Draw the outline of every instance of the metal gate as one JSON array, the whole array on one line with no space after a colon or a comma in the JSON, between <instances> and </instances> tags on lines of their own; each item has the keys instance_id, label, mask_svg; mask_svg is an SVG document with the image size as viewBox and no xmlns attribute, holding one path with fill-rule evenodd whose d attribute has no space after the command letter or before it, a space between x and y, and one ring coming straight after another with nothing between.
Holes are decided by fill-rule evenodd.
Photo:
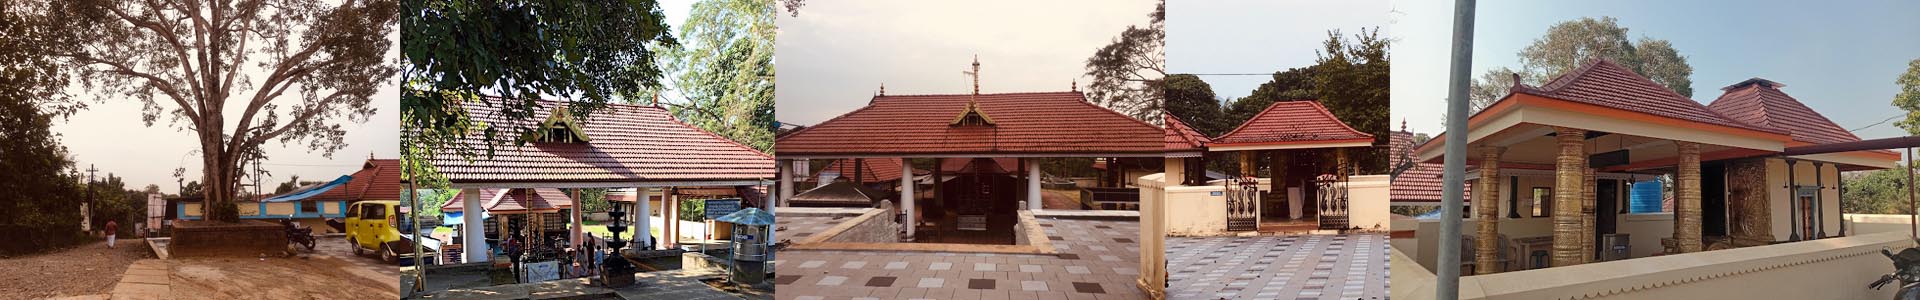
<instances>
[{"instance_id":1,"label":"metal gate","mask_svg":"<svg viewBox=\"0 0 1920 300\"><path fill-rule=\"evenodd\" d=\"M1316 177L1317 196L1316 203L1320 230L1343 230L1349 228L1348 209L1348 182L1344 180L1347 168L1336 168L1335 174L1324 174Z\"/></svg>"},{"instance_id":2,"label":"metal gate","mask_svg":"<svg viewBox=\"0 0 1920 300\"><path fill-rule=\"evenodd\" d=\"M1260 193L1258 189L1259 182L1257 178L1249 176L1242 176L1224 180L1224 194L1226 201L1227 231L1253 231L1258 229L1259 221Z\"/></svg>"}]
</instances>

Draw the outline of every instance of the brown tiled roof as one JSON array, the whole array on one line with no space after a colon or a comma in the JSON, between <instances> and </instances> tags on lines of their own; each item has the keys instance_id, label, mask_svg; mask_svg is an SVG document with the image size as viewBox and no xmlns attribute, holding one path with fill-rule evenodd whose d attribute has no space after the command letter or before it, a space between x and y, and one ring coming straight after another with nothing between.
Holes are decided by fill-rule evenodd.
<instances>
[{"instance_id":1,"label":"brown tiled roof","mask_svg":"<svg viewBox=\"0 0 1920 300\"><path fill-rule=\"evenodd\" d=\"M487 212L495 214L509 213L546 212L572 208L571 199L558 189L550 188L537 188L528 193L528 189L481 189L481 201L490 201L481 204ZM442 211L462 211L464 207L464 194L457 192L452 199L442 206ZM509 193L498 201L491 201L502 192Z\"/></svg>"},{"instance_id":2,"label":"brown tiled roof","mask_svg":"<svg viewBox=\"0 0 1920 300\"><path fill-rule=\"evenodd\" d=\"M1078 92L1039 92L1031 93L978 94L979 107L996 125L949 126L955 117L964 111L971 95L886 95L874 97L867 106L779 138L776 142L776 153L783 155L1016 153L1031 154L1164 153L1163 130L1158 127L1087 102L1083 94Z\"/></svg>"},{"instance_id":3,"label":"brown tiled roof","mask_svg":"<svg viewBox=\"0 0 1920 300\"><path fill-rule=\"evenodd\" d=\"M1165 140L1168 151L1187 151L1202 150L1210 139L1197 131L1183 121L1171 114L1167 114L1163 117L1167 125L1165 132Z\"/></svg>"},{"instance_id":4,"label":"brown tiled roof","mask_svg":"<svg viewBox=\"0 0 1920 300\"><path fill-rule=\"evenodd\" d=\"M400 199L402 187L400 164L397 159L370 159L363 163L363 168L350 175L352 178L346 184L310 198L308 200L327 201L393 200Z\"/></svg>"},{"instance_id":5,"label":"brown tiled roof","mask_svg":"<svg viewBox=\"0 0 1920 300\"><path fill-rule=\"evenodd\" d=\"M861 160L864 164L862 172L863 182L871 183L897 180L901 178L902 164L900 158L867 158ZM855 159L835 159L819 171L838 171L841 177L851 180L855 173ZM915 170L917 174L921 170Z\"/></svg>"},{"instance_id":6,"label":"brown tiled roof","mask_svg":"<svg viewBox=\"0 0 1920 300\"><path fill-rule=\"evenodd\" d=\"M1783 85L1760 78L1754 78L1723 88L1724 94L1706 107L1720 114L1741 122L1785 130L1793 140L1815 144L1823 144L1860 141L1861 139L1785 93L1779 90Z\"/></svg>"},{"instance_id":7,"label":"brown tiled roof","mask_svg":"<svg viewBox=\"0 0 1920 300\"><path fill-rule=\"evenodd\" d=\"M664 109L659 107L617 104L610 104L579 123L591 141L586 143L528 143L516 147L510 137L497 141L492 158L481 157L469 162L450 151L435 154L432 162L452 183L488 182L609 182L740 180L757 180L775 177L773 158L746 146L680 122ZM462 103L476 121L500 128L513 127L496 110L479 103ZM533 117L516 125L534 128L549 115L551 111L537 111ZM476 148L484 149L480 131L461 141ZM557 101L538 100L539 105L550 108L563 105Z\"/></svg>"},{"instance_id":8,"label":"brown tiled roof","mask_svg":"<svg viewBox=\"0 0 1920 300\"><path fill-rule=\"evenodd\" d=\"M1688 121L1774 133L1785 133L1775 128L1740 122L1724 116L1689 98L1671 90L1607 59L1596 59L1567 74L1555 78L1538 89L1517 84L1511 91L1546 97Z\"/></svg>"},{"instance_id":9,"label":"brown tiled roof","mask_svg":"<svg viewBox=\"0 0 1920 300\"><path fill-rule=\"evenodd\" d=\"M859 208L872 207L874 203L887 198L885 194L871 190L851 182L835 182L802 192L788 199L789 205L797 207L854 207Z\"/></svg>"},{"instance_id":10,"label":"brown tiled roof","mask_svg":"<svg viewBox=\"0 0 1920 300\"><path fill-rule=\"evenodd\" d=\"M1219 137L1213 138L1210 145L1278 143L1299 142L1329 142L1371 139L1372 135L1355 130L1340 120L1317 101L1311 100L1277 101L1248 120L1237 128Z\"/></svg>"},{"instance_id":11,"label":"brown tiled roof","mask_svg":"<svg viewBox=\"0 0 1920 300\"><path fill-rule=\"evenodd\" d=\"M1430 202L1437 203L1441 201L1443 164L1434 163L1415 163L1412 167L1392 178L1390 186L1390 202ZM1412 158L1410 153L1406 152L1413 149L1413 134L1405 131L1395 131L1390 134L1391 141L1389 161L1396 167ZM1472 199L1463 196L1463 203L1470 203ZM1401 157L1400 153L1408 153L1408 158Z\"/></svg>"},{"instance_id":12,"label":"brown tiled roof","mask_svg":"<svg viewBox=\"0 0 1920 300\"><path fill-rule=\"evenodd\" d=\"M979 171L991 174L1014 173L1020 166L1018 159L1014 158L944 158L940 160L941 164L940 172L944 175L960 174L967 173L974 173L976 168L985 168Z\"/></svg>"}]
</instances>

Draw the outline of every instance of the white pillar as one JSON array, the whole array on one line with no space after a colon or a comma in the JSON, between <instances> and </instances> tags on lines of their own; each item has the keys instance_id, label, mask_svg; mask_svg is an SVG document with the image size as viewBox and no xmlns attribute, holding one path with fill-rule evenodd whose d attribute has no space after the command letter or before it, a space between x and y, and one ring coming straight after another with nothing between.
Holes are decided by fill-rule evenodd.
<instances>
[{"instance_id":1,"label":"white pillar","mask_svg":"<svg viewBox=\"0 0 1920 300\"><path fill-rule=\"evenodd\" d=\"M794 165L792 160L782 160L777 162L780 183L779 183L778 200L784 201L794 196L794 184L793 175L795 171Z\"/></svg>"},{"instance_id":2,"label":"white pillar","mask_svg":"<svg viewBox=\"0 0 1920 300\"><path fill-rule=\"evenodd\" d=\"M901 181L901 194L899 206L903 214L905 214L905 223L906 231L909 236L913 235L915 231L915 199L915 186L911 164L906 158L902 158L903 174Z\"/></svg>"},{"instance_id":3,"label":"white pillar","mask_svg":"<svg viewBox=\"0 0 1920 300\"><path fill-rule=\"evenodd\" d=\"M484 211L481 207L481 190L476 188L469 188L462 191L463 203L463 241L464 261L469 263L489 261L489 249L485 243L483 217Z\"/></svg>"},{"instance_id":4,"label":"white pillar","mask_svg":"<svg viewBox=\"0 0 1920 300\"><path fill-rule=\"evenodd\" d=\"M638 245L644 245L650 241L651 234L650 229L651 218L650 209L650 200L653 189L649 187L642 187L637 189L638 198L636 202L636 207L635 211L636 215L634 230L634 238ZM652 250L657 248L651 247L643 247L642 250Z\"/></svg>"},{"instance_id":5,"label":"white pillar","mask_svg":"<svg viewBox=\"0 0 1920 300\"><path fill-rule=\"evenodd\" d=\"M679 220L679 201L673 193L668 193L663 196L663 203L662 207L663 215L663 222L662 245L670 245L677 246L677 240L680 227Z\"/></svg>"},{"instance_id":6,"label":"white pillar","mask_svg":"<svg viewBox=\"0 0 1920 300\"><path fill-rule=\"evenodd\" d=\"M1027 172L1027 184L1028 206L1029 210L1037 211L1043 208L1042 203L1043 196L1041 193L1041 175L1039 159L1034 158L1030 158L1025 160Z\"/></svg>"}]
</instances>

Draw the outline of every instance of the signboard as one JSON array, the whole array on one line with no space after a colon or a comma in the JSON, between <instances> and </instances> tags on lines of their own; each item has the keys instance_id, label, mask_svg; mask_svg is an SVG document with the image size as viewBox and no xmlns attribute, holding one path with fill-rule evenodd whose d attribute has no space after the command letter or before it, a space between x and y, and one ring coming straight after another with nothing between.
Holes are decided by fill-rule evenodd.
<instances>
[{"instance_id":1,"label":"signboard","mask_svg":"<svg viewBox=\"0 0 1920 300\"><path fill-rule=\"evenodd\" d=\"M704 201L704 208L705 220L712 220L741 210L741 199L708 199Z\"/></svg>"},{"instance_id":2,"label":"signboard","mask_svg":"<svg viewBox=\"0 0 1920 300\"><path fill-rule=\"evenodd\" d=\"M523 263L524 282L530 283L556 280L560 277L558 261L546 261L534 263Z\"/></svg>"},{"instance_id":3,"label":"signboard","mask_svg":"<svg viewBox=\"0 0 1920 300\"><path fill-rule=\"evenodd\" d=\"M1624 165L1629 163L1629 150L1623 149L1619 150L1589 155L1588 159L1590 168L1601 168L1620 165Z\"/></svg>"}]
</instances>

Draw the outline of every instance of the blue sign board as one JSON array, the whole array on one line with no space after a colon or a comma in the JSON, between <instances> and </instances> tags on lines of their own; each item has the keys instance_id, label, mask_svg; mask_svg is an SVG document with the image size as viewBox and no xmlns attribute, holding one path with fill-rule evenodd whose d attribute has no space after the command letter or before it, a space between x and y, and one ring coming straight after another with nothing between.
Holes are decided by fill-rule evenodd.
<instances>
[{"instance_id":1,"label":"blue sign board","mask_svg":"<svg viewBox=\"0 0 1920 300\"><path fill-rule=\"evenodd\" d=\"M708 199L704 201L704 214L706 220L712 220L741 210L741 199Z\"/></svg>"}]
</instances>

